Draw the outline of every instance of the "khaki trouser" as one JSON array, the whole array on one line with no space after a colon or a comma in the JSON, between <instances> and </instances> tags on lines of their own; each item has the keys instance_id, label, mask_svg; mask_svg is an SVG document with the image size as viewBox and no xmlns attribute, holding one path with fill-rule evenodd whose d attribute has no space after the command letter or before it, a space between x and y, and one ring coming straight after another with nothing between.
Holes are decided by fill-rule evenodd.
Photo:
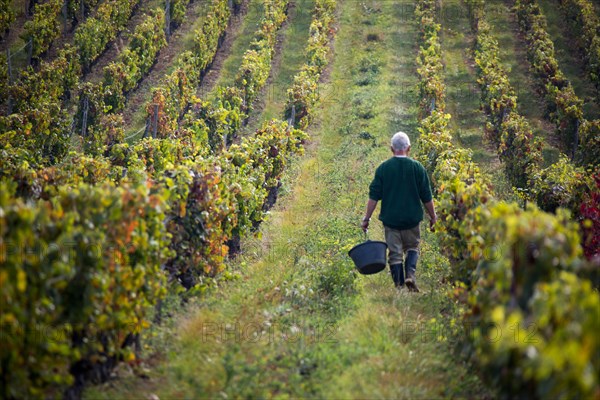
<instances>
[{"instance_id":1,"label":"khaki trouser","mask_svg":"<svg viewBox=\"0 0 600 400\"><path fill-rule=\"evenodd\" d=\"M420 240L420 224L414 228L405 230L398 230L384 226L385 232L385 239L388 246L389 254L388 261L390 265L402 264L404 260L403 253L410 250L418 251Z\"/></svg>"}]
</instances>

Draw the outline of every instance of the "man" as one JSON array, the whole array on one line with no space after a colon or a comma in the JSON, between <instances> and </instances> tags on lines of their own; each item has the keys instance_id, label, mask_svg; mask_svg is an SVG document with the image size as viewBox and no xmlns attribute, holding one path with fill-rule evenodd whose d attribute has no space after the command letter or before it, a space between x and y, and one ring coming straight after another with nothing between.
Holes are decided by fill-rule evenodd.
<instances>
[{"instance_id":1,"label":"man","mask_svg":"<svg viewBox=\"0 0 600 400\"><path fill-rule=\"evenodd\" d=\"M430 228L432 229L437 219L433 202L429 179L425 168L417 161L409 158L410 144L410 139L404 132L398 132L391 138L391 149L394 156L381 164L377 169L373 180L369 188L369 199L367 204L366 213L361 225L363 230L367 230L371 216L380 199L382 203L379 218L383 223L385 230L385 238L389 251L389 261L392 278L396 287L400 288L406 283L407 288L412 292L419 292L415 277L420 238L420 223L423 219L423 211L421 203L423 203L430 218ZM404 278L404 265L406 269L406 282Z\"/></svg>"}]
</instances>

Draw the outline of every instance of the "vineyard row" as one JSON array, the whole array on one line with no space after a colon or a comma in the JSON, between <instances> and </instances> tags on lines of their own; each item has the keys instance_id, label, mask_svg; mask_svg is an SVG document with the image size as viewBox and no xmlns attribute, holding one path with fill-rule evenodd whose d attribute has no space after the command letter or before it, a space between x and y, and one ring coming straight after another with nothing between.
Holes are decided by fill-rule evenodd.
<instances>
[{"instance_id":1,"label":"vineyard row","mask_svg":"<svg viewBox=\"0 0 600 400\"><path fill-rule=\"evenodd\" d=\"M534 136L528 121L517 110L517 96L509 81L507 72L500 62L498 43L491 33L489 25L484 16L484 3L478 0L468 2L471 8L470 13L475 40L474 54L481 94L481 106L488 120L486 128L488 136L497 147L498 153L510 182L518 189L525 201L533 200L545 211L553 212L560 207L571 210L575 218L582 222L591 216L585 214L585 203L597 190L594 176L599 172L576 166L563 154L558 161L546 168L541 167L542 157L540 140ZM600 126L595 124L582 125L579 128L580 146L586 145L593 152L592 147L597 140L595 130ZM592 244L597 234L584 229L583 243L590 258L597 249ZM585 131L585 126L591 130Z\"/></svg>"},{"instance_id":2,"label":"vineyard row","mask_svg":"<svg viewBox=\"0 0 600 400\"><path fill-rule=\"evenodd\" d=\"M95 17L90 18L75 30L74 46L67 46L59 51L57 58L50 63L42 62L38 73L30 69L22 71L19 81L8 86L8 99L11 109L9 115L0 117L0 150L6 153L18 153L17 162L37 165L47 165L60 162L69 150L72 122L69 111L63 105L77 88L82 75L124 27L139 0L109 0L99 6ZM15 166L13 162L7 172L11 173ZM7 158L15 154L6 154ZM7 75L5 71L1 75Z\"/></svg>"},{"instance_id":3,"label":"vineyard row","mask_svg":"<svg viewBox=\"0 0 600 400\"><path fill-rule=\"evenodd\" d=\"M66 46L52 63L43 62L38 73L28 70L21 73L20 80L9 87L2 87L9 95L11 115L0 120L2 147L24 147L30 150L28 162L35 164L52 164L64 157L69 148L70 137L76 126L86 135L94 120L82 126L82 112L87 115L89 102L88 93L102 92L113 112L123 106L125 94L137 85L154 63L159 50L166 45L164 12L160 9L151 12L135 30L129 47L120 54L118 60L105 68L104 84L97 91L92 84L79 83L84 71L93 63L125 25L137 3L136 1L127 3L113 1L101 4L94 16L77 28L75 35L75 47ZM181 23L189 0L175 0L169 5L170 23L175 27ZM73 93L79 93L79 100L87 107L79 107L76 122L68 118L68 101ZM0 75L8 80L5 64L0 70ZM107 121L114 131L115 117ZM50 21L52 16L42 15L44 21Z\"/></svg>"},{"instance_id":4,"label":"vineyard row","mask_svg":"<svg viewBox=\"0 0 600 400\"><path fill-rule=\"evenodd\" d=\"M86 380L91 372L107 373L118 361L135 357L130 347L141 330L148 326L148 311L169 290L182 286L202 291L216 276L227 279L224 262L228 249L226 243L236 235L242 235L256 228L270 205L270 194L277 190L281 176L291 155L299 153L306 135L282 122L272 121L264 124L257 132L215 155L208 154L205 142L188 131L162 138L145 138L133 147L123 143L113 146L108 157L70 154L65 163L38 171L34 178L44 183L39 185L41 200L33 201L17 196L21 176L1 182L0 208L2 248L12 250L6 253L0 275L0 327L5 334L0 393L6 398L40 397ZM330 40L324 36L330 32L335 5L333 0L317 0L308 48L322 47L318 53L327 55ZM69 334L49 342L35 337L38 326L60 326L68 328ZM262 26L273 26L268 18L279 18L274 12L263 20ZM282 1L272 0L274 9L282 9ZM307 97L316 100L316 88L312 88ZM319 75L325 63L310 70ZM312 107L312 100L296 99ZM315 67L310 58L304 69Z\"/></svg>"},{"instance_id":5,"label":"vineyard row","mask_svg":"<svg viewBox=\"0 0 600 400\"><path fill-rule=\"evenodd\" d=\"M26 43L31 41L31 57L36 60L43 56L52 45L54 41L60 37L64 30L68 29L66 25L70 22L72 28L78 25L80 18L83 22L98 6L99 0L49 0L49 1L35 4L33 15L32 19L25 23L21 37ZM101 13L105 10L101 7L97 11ZM62 14L63 20L61 25L61 16Z\"/></svg>"},{"instance_id":6,"label":"vineyard row","mask_svg":"<svg viewBox=\"0 0 600 400\"><path fill-rule=\"evenodd\" d=\"M539 90L546 100L547 113L555 124L558 132L566 149L571 149L572 157L579 164L585 166L591 166L600 159L600 120L589 121L583 118L583 101L576 94L571 84L562 72L555 57L554 45L547 31L547 23L536 0L517 0L515 6L520 28L526 39L528 56L534 75L538 81Z\"/></svg>"},{"instance_id":7,"label":"vineyard row","mask_svg":"<svg viewBox=\"0 0 600 400\"><path fill-rule=\"evenodd\" d=\"M523 211L517 204L499 202L495 197L488 177L481 173L472 159L470 151L454 147L447 125L450 117L442 107L445 90L442 75L441 52L438 34L440 27L436 22L436 0L419 0L416 11L417 22L421 25L421 46L417 60L419 65L421 106L436 100L437 109L424 110L420 122L420 146L419 157L432 172L440 218L437 226L440 238L452 261L454 278L460 280L451 295L458 306L462 321L469 334L464 336L470 355L491 382L506 396L587 398L594 396L600 389L599 374L598 339L600 298L588 279L580 277L589 266L583 257L577 226L562 209L554 216L532 206ZM475 0L470 0L469 5L481 24L483 15Z\"/></svg>"}]
</instances>

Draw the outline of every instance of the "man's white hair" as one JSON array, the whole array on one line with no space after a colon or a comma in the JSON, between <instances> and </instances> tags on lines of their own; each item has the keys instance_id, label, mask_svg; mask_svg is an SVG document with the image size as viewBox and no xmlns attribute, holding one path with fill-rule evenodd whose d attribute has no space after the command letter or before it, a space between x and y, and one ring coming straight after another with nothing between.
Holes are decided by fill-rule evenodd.
<instances>
[{"instance_id":1,"label":"man's white hair","mask_svg":"<svg viewBox=\"0 0 600 400\"><path fill-rule=\"evenodd\" d=\"M403 132L397 132L392 136L391 143L392 148L397 151L402 151L407 150L410 145L410 140L407 134Z\"/></svg>"}]
</instances>

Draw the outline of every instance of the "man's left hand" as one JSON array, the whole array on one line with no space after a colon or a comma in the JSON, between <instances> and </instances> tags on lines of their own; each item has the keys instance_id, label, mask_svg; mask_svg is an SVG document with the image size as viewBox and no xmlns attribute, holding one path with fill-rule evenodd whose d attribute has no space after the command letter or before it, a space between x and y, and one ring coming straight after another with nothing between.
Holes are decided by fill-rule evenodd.
<instances>
[{"instance_id":1,"label":"man's left hand","mask_svg":"<svg viewBox=\"0 0 600 400\"><path fill-rule=\"evenodd\" d=\"M437 217L433 217L435 218L430 218L430 228L431 232L434 232L435 231L434 226L437 220Z\"/></svg>"}]
</instances>

